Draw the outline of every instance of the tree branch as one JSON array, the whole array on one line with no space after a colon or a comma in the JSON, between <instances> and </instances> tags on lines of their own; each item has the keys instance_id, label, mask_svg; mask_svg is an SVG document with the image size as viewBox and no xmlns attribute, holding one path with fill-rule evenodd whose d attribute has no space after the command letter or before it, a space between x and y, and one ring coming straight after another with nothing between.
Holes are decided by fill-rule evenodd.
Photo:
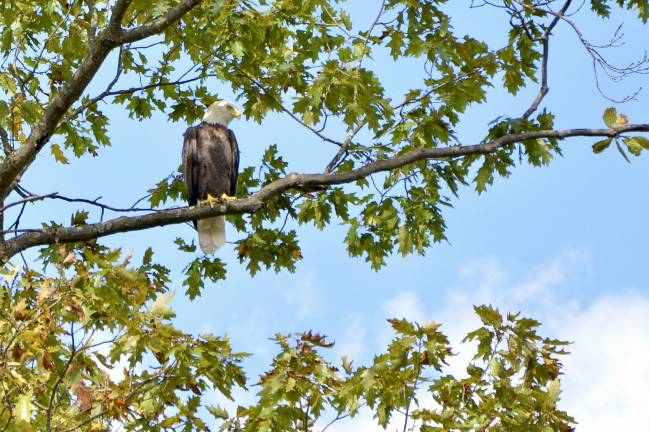
<instances>
[{"instance_id":1,"label":"tree branch","mask_svg":"<svg viewBox=\"0 0 649 432\"><path fill-rule=\"evenodd\" d=\"M12 207L28 203L32 203L48 199L59 200L71 203L80 203L92 205L101 209L103 215L104 211L121 212L153 212L162 211L164 210L153 208L140 208L133 206L126 208L118 208L99 202L102 197L99 197L93 200L81 198L72 198L61 195L57 192L41 195L29 195L22 199L8 204L3 207L0 207L0 216L2 216L6 210Z\"/></svg>"},{"instance_id":2,"label":"tree branch","mask_svg":"<svg viewBox=\"0 0 649 432\"><path fill-rule=\"evenodd\" d=\"M555 17L547 30L552 30L559 20L566 22L572 29L588 53L591 57L592 61L596 86L600 94L606 99L616 103L623 103L634 99L642 88L636 90L631 96L627 96L620 100L613 99L605 94L600 85L598 74L598 67L613 81L618 81L625 77L635 74L649 74L649 58L646 52L640 60L632 62L624 66L618 66L611 63L600 53L598 49L615 47L622 36L620 33L621 25L617 30L609 43L602 45L594 45L586 38L576 23L566 15L567 8L571 5L568 1L559 12L555 12L550 9L543 9L519 1L518 3L522 8L537 12L540 12ZM544 43L544 61L548 61L545 57L545 50L548 44Z\"/></svg>"},{"instance_id":3,"label":"tree branch","mask_svg":"<svg viewBox=\"0 0 649 432\"><path fill-rule=\"evenodd\" d=\"M24 144L3 161L0 165L0 199L6 198L23 173L31 164L37 155L47 143L57 128L61 120L69 109L81 96L111 51L118 46L131 42L137 41L161 32L203 0L186 0L170 10L166 15L155 20L150 24L125 31L121 29L121 23L132 0L118 0L111 12L111 17L106 28L88 50L87 55L66 85L56 94L44 110L42 117L33 127L29 136Z\"/></svg>"},{"instance_id":4,"label":"tree branch","mask_svg":"<svg viewBox=\"0 0 649 432\"><path fill-rule=\"evenodd\" d=\"M107 87L107 89L98 95L88 100L77 108L71 111L69 115L65 119L66 122L72 120L88 108L100 102L104 99L108 97L134 93L148 90L154 88L161 88L171 86L179 86L190 83L213 76L208 74L204 76L198 76L186 79L167 82L159 82L151 84L119 90L112 90L112 86Z\"/></svg>"},{"instance_id":5,"label":"tree branch","mask_svg":"<svg viewBox=\"0 0 649 432\"><path fill-rule=\"evenodd\" d=\"M1 127L0 128L0 139L5 156L9 156L13 151L13 147L12 147L10 139L5 129Z\"/></svg>"},{"instance_id":6,"label":"tree branch","mask_svg":"<svg viewBox=\"0 0 649 432\"><path fill-rule=\"evenodd\" d=\"M203 1L204 0L185 0L170 10L163 16L155 20L150 24L145 25L122 32L118 42L121 44L138 41L161 32Z\"/></svg>"},{"instance_id":7,"label":"tree branch","mask_svg":"<svg viewBox=\"0 0 649 432\"><path fill-rule=\"evenodd\" d=\"M572 137L605 137L614 138L629 132L649 132L649 124L640 124L611 129L579 129L534 131L508 135L482 144L434 148L420 148L392 158L372 162L352 171L323 174L300 174L294 173L268 184L250 197L220 204L213 207L199 206L165 210L140 216L121 217L98 223L75 227L51 228L25 233L6 241L0 250L1 259L6 260L31 247L56 243L72 243L86 241L118 233L142 230L153 227L170 225L213 216L228 214L254 213L273 197L292 188L318 187L350 183L367 177L373 174L393 170L422 160L445 159L473 155L491 154L504 147L521 141L537 139L562 139Z\"/></svg>"},{"instance_id":8,"label":"tree branch","mask_svg":"<svg viewBox=\"0 0 649 432\"><path fill-rule=\"evenodd\" d=\"M549 91L548 80L549 45L550 37L552 31L556 26L560 20L566 13L572 2L572 0L567 0L559 12L555 16L545 31L541 38L543 45L543 49L541 69L542 76L541 81L541 87L537 96L527 111L523 114L522 118L527 119L537 110L540 104Z\"/></svg>"}]
</instances>

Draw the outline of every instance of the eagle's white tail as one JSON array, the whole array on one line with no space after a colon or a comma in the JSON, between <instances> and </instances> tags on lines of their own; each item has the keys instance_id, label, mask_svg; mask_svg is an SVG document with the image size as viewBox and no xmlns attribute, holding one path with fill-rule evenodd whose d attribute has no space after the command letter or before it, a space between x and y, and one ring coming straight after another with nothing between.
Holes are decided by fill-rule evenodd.
<instances>
[{"instance_id":1,"label":"eagle's white tail","mask_svg":"<svg viewBox=\"0 0 649 432\"><path fill-rule=\"evenodd\" d=\"M215 217L198 220L197 227L200 247L203 252L207 254L212 254L225 243L225 219L223 215Z\"/></svg>"}]
</instances>

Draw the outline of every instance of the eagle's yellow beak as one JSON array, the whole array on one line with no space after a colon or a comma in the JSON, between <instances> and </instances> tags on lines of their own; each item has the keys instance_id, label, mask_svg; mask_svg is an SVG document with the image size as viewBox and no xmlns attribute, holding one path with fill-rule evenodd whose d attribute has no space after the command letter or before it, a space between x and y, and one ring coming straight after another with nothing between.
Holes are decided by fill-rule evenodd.
<instances>
[{"instance_id":1,"label":"eagle's yellow beak","mask_svg":"<svg viewBox=\"0 0 649 432\"><path fill-rule=\"evenodd\" d=\"M236 119L240 119L241 117L241 112L238 110L236 110L235 115L234 115Z\"/></svg>"}]
</instances>

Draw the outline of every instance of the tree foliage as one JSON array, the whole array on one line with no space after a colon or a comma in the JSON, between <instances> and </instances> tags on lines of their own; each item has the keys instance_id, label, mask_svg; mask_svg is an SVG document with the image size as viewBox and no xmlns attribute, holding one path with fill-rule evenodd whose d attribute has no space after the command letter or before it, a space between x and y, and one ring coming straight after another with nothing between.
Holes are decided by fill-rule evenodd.
<instances>
[{"instance_id":1,"label":"tree foliage","mask_svg":"<svg viewBox=\"0 0 649 432\"><path fill-rule=\"evenodd\" d=\"M425 431L444 430L570 430L571 418L557 407L560 391L559 376L565 343L537 335L538 322L515 315L502 316L497 309L483 305L475 310L484 325L467 335L466 341L475 341L475 354L467 370L452 374L447 362L453 354L448 340L436 323L418 324L401 319L390 321L395 334L385 353L376 356L369 366L354 366L350 359L331 362L323 351L333 346L324 336L311 332L274 336L279 351L268 371L257 381L259 399L255 404L239 406L234 413L210 403L210 388L231 399L235 389L250 386L240 362L248 355L232 352L228 339L212 336L194 336L178 330L171 323L174 313L169 305L168 270L154 263L150 250L140 265L129 264L130 258L96 245L49 248L44 258L51 265L50 275L33 271L5 271L0 312L2 359L0 397L0 424L8 431L117 430L119 425L127 430L158 431L207 431L217 420L221 431L284 431L324 429L328 423L356 415L364 408L374 412L379 426L400 423Z\"/></svg>"},{"instance_id":2,"label":"tree foliage","mask_svg":"<svg viewBox=\"0 0 649 432\"><path fill-rule=\"evenodd\" d=\"M404 430L571 430L572 419L557 408L563 342L541 338L536 332L539 323L513 314L505 317L489 306L475 308L484 325L466 337L477 344L476 354L462 376L449 372L446 362L453 351L437 325L391 320L396 335L387 350L366 367L330 361L324 353L331 343L314 332L276 336L279 354L259 381L259 402L230 411L204 402L209 389L231 398L233 389L250 385L240 364L245 355L232 352L227 338L188 335L171 325L169 270L154 261L150 249L139 267L130 263L131 258L100 244L103 236L225 214L241 236L235 245L240 263L253 276L261 270L294 270L301 257L298 226L310 225L322 230L335 222L346 227L346 251L379 270L391 254L423 254L433 243L446 240L443 211L467 185L481 192L520 162L542 167L560 153L562 141L575 137L599 137L592 150L601 153L614 142L624 158L649 150L649 124L633 123L615 109L605 111L602 124L587 128L556 130L551 107L544 107L553 30L560 25L573 29L598 72L616 78L649 72L646 58L626 66L613 66L579 30L571 1L504 0L481 5L500 8L512 25L503 29L503 46L494 46L455 31L448 3L442 0L385 0L375 5L376 18L364 29L353 23L344 2L333 0L46 0L13 0L0 3L0 213L3 224L0 251L5 279L0 297L0 428L17 431L109 430L120 425L127 430L208 430L216 424L223 430L321 430L364 409L372 412L381 427L401 417ZM156 112L181 125L197 122L204 106L216 100L215 83L231 87L247 118L260 123L272 112L288 116L333 151L319 174L296 174L278 145L269 145L258 165L242 168L236 200L212 207L178 208L185 195L181 172L151 182L145 207L120 203L118 207L94 200L28 191L21 183L37 155L48 154L60 164L71 165L84 155L100 156L103 148L112 144L106 105L119 106L135 121L146 122ZM476 144L460 143L457 130L469 105L489 103L488 91L496 87L515 95L527 87L539 88L525 113L506 113L484 127L484 138ZM173 246L190 254L182 283L189 298L199 296L206 282L226 279L226 268L219 258L194 257L195 245L180 237ZM400 96L390 92L374 58L421 65L423 78ZM27 203L34 203L42 215L55 199L76 206L70 222L42 219L42 226L23 228L20 220ZM649 18L647 0L592 0L586 3L604 20L617 8L631 9L644 24ZM40 247L41 272L24 265L16 257L33 247ZM123 377L115 380L106 371L123 367ZM90 218L91 207L101 210L100 220ZM347 131L342 138L331 132L338 126ZM104 213L122 216L104 220Z\"/></svg>"}]
</instances>

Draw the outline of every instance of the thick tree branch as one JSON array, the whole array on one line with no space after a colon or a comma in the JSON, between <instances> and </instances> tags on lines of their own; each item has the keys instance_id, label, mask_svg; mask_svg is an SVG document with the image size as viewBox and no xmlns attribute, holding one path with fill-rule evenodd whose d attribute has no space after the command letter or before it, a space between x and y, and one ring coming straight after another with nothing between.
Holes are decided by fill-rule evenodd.
<instances>
[{"instance_id":1,"label":"thick tree branch","mask_svg":"<svg viewBox=\"0 0 649 432\"><path fill-rule=\"evenodd\" d=\"M33 127L32 131L25 144L20 147L0 164L0 198L6 197L23 172L33 161L38 153L46 144L55 130L60 120L69 108L81 95L94 76L105 59L114 46L108 34L104 36L90 51L70 80L52 100L46 108L40 121Z\"/></svg>"},{"instance_id":2,"label":"thick tree branch","mask_svg":"<svg viewBox=\"0 0 649 432\"><path fill-rule=\"evenodd\" d=\"M649 124L641 124L612 129L580 129L535 131L508 135L482 144L436 148L420 148L392 158L373 162L351 171L326 174L300 174L294 173L268 184L250 197L220 204L213 207L203 206L166 210L140 216L122 217L98 223L75 227L48 229L25 233L6 241L0 250L0 256L4 261L31 247L56 243L72 243L90 240L114 234L185 222L217 215L230 214L252 213L258 210L271 198L291 188L318 187L350 183L377 173L393 170L422 160L445 159L473 155L490 154L505 146L526 140L541 139L562 139L572 137L607 137L614 138L626 133L635 132L649 132Z\"/></svg>"},{"instance_id":3,"label":"thick tree branch","mask_svg":"<svg viewBox=\"0 0 649 432\"><path fill-rule=\"evenodd\" d=\"M3 150L6 156L10 155L13 151L13 147L12 147L10 139L5 129L1 127L0 128L0 141L2 145Z\"/></svg>"},{"instance_id":4,"label":"thick tree branch","mask_svg":"<svg viewBox=\"0 0 649 432\"><path fill-rule=\"evenodd\" d=\"M112 9L111 13L111 17L109 21L106 29L110 32L116 33L120 31L123 20L128 8L133 0L118 0Z\"/></svg>"},{"instance_id":5,"label":"thick tree branch","mask_svg":"<svg viewBox=\"0 0 649 432\"><path fill-rule=\"evenodd\" d=\"M97 38L88 51L86 56L72 77L60 91L53 98L44 110L42 117L33 127L29 136L24 144L3 161L0 165L0 199L4 199L8 195L23 173L50 139L63 117L70 108L81 96L111 51L115 48L127 43L137 41L161 32L203 0L186 0L170 10L167 14L150 24L125 31L121 30L121 23L132 0L118 0L111 12L111 17L106 28Z\"/></svg>"},{"instance_id":6,"label":"thick tree branch","mask_svg":"<svg viewBox=\"0 0 649 432\"><path fill-rule=\"evenodd\" d=\"M138 41L161 32L203 1L204 0L185 0L170 10L163 16L153 21L152 23L138 27L122 32L118 42L121 44Z\"/></svg>"}]
</instances>

